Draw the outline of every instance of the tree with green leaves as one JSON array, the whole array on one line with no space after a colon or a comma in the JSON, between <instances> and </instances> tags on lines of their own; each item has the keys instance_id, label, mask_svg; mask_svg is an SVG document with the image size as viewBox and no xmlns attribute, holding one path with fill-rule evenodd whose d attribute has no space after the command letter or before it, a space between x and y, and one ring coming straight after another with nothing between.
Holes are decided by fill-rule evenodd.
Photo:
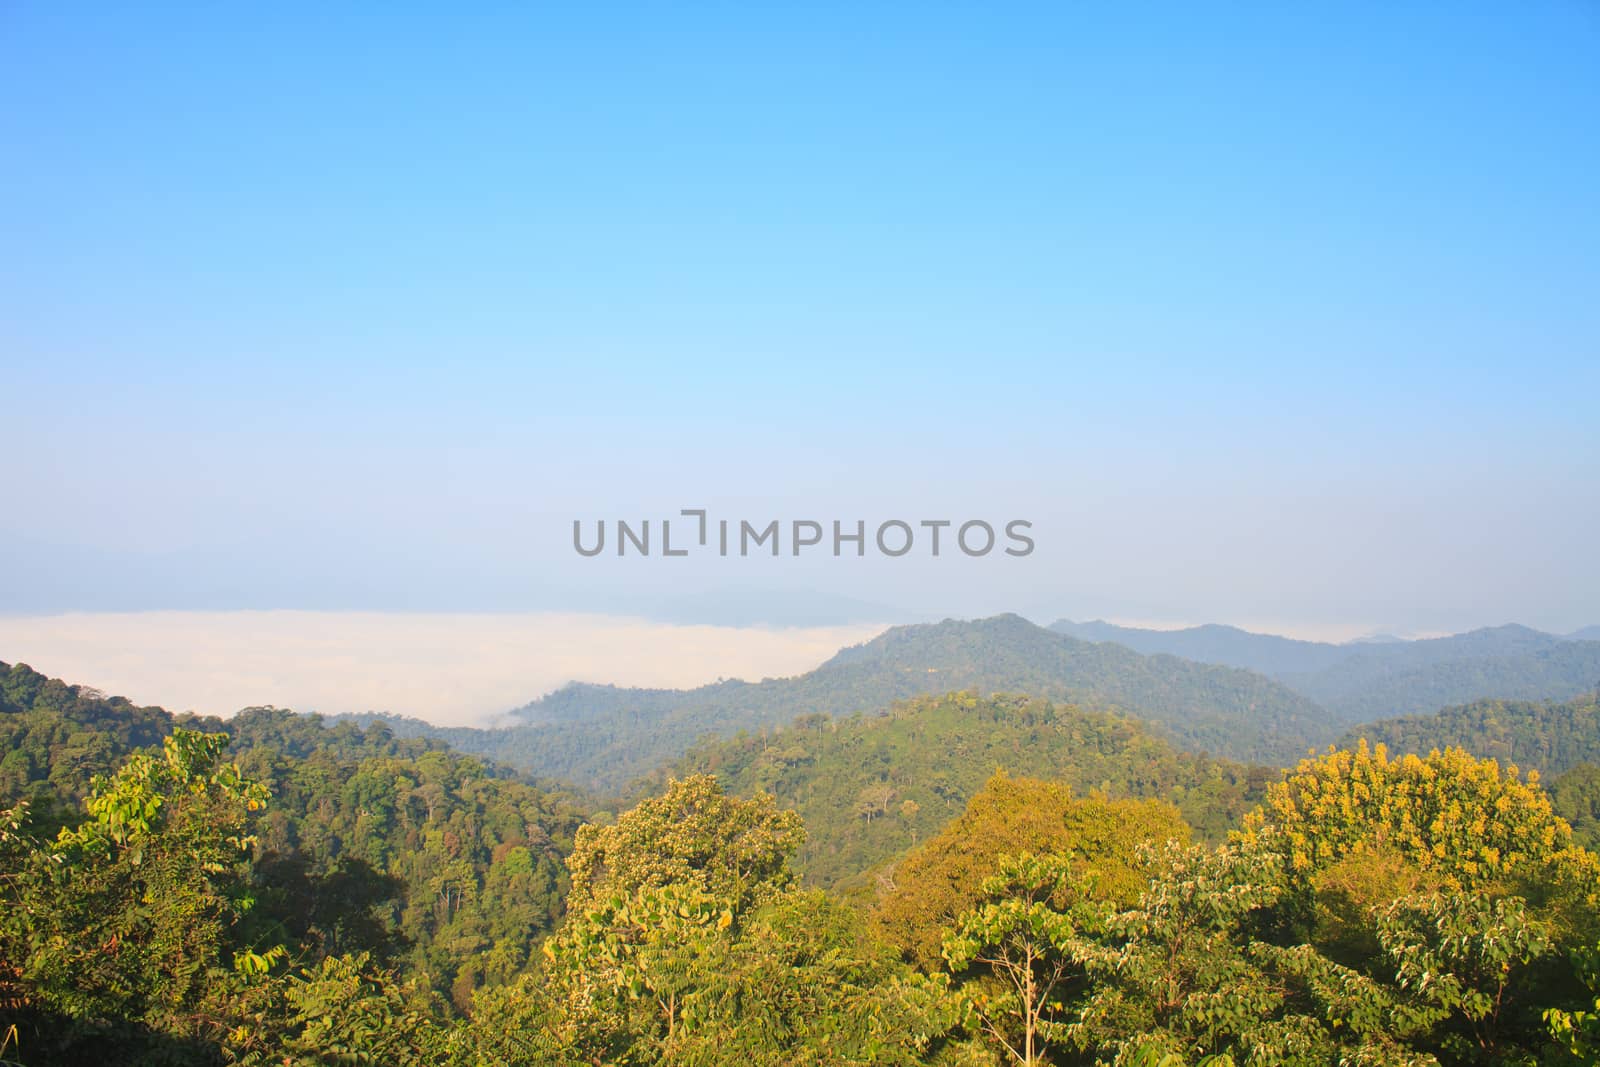
<instances>
[{"instance_id":1,"label":"tree with green leaves","mask_svg":"<svg viewBox=\"0 0 1600 1067\"><path fill-rule=\"evenodd\" d=\"M662 795L646 799L608 826L586 825L580 829L568 865L573 874L568 909L576 914L619 894L626 895L642 888L674 885L694 887L732 907L743 907L754 893L785 886L793 880L787 863L805 836L798 815L778 809L771 796L759 795L747 801L728 796L713 775L696 775L671 781Z\"/></svg>"},{"instance_id":2,"label":"tree with green leaves","mask_svg":"<svg viewBox=\"0 0 1600 1067\"><path fill-rule=\"evenodd\" d=\"M1571 952L1571 961L1575 971L1580 977L1586 990L1585 1005L1571 1009L1555 1008L1547 1009L1544 1016L1548 1029L1561 1054L1573 1064L1592 1064L1600 1061L1600 944L1581 946Z\"/></svg>"},{"instance_id":3,"label":"tree with green leaves","mask_svg":"<svg viewBox=\"0 0 1600 1067\"><path fill-rule=\"evenodd\" d=\"M1540 1011L1521 996L1529 987L1521 980L1530 966L1553 951L1548 929L1529 916L1524 900L1480 892L1422 894L1394 900L1376 916L1379 937L1401 1008L1395 1014L1426 1025L1411 1040L1451 1063L1513 1064L1525 1061L1539 1037Z\"/></svg>"},{"instance_id":4,"label":"tree with green leaves","mask_svg":"<svg viewBox=\"0 0 1600 1067\"><path fill-rule=\"evenodd\" d=\"M367 953L325 958L319 963L287 977L284 993L287 1017L280 1046L284 1058L269 1061L300 1067L322 1067L327 1064L380 1065L387 1067L431 1067L447 1057L451 1045L443 1006L430 989L403 986L391 972L375 967Z\"/></svg>"},{"instance_id":5,"label":"tree with green leaves","mask_svg":"<svg viewBox=\"0 0 1600 1067\"><path fill-rule=\"evenodd\" d=\"M787 861L800 837L792 815L774 810L769 798L728 798L710 777L674 783L665 796L644 801L607 828L585 828L573 857L575 891L566 923L545 946L539 970L507 988L478 995L470 1031L481 1059L545 1064L822 1065L916 1064L948 1035L958 1018L946 981L915 973L870 935L857 914L825 895L795 890Z\"/></svg>"},{"instance_id":6,"label":"tree with green leaves","mask_svg":"<svg viewBox=\"0 0 1600 1067\"><path fill-rule=\"evenodd\" d=\"M1591 851L1600 850L1600 767L1592 763L1578 764L1548 784L1553 810L1572 827L1575 841Z\"/></svg>"},{"instance_id":7,"label":"tree with green leaves","mask_svg":"<svg viewBox=\"0 0 1600 1067\"><path fill-rule=\"evenodd\" d=\"M1285 981L1255 949L1285 891L1279 855L1262 846L1185 847L1174 843L1153 851L1152 864L1160 871L1133 909L1108 916L1096 935L1080 939L1072 948L1090 978L1090 987L1065 1035L1077 1048L1100 1057L1116 1058L1147 1045L1184 1058L1232 1054L1246 1062L1281 1063L1327 1051L1319 1023L1302 1015L1286 997Z\"/></svg>"},{"instance_id":8,"label":"tree with green leaves","mask_svg":"<svg viewBox=\"0 0 1600 1067\"><path fill-rule=\"evenodd\" d=\"M1072 979L1082 974L1073 948L1083 926L1098 926L1104 919L1103 909L1093 904L1087 879L1075 871L1067 855L1024 855L1001 860L999 872L984 883L982 903L959 918L942 949L949 968L958 975L980 972L965 990L985 1033L1018 1067L1036 1067L1046 1062L1046 1048L1062 1027L1063 1001Z\"/></svg>"},{"instance_id":9,"label":"tree with green leaves","mask_svg":"<svg viewBox=\"0 0 1600 1067\"><path fill-rule=\"evenodd\" d=\"M160 754L136 753L110 777L96 777L84 806L90 818L48 844L26 850L5 886L11 897L0 921L0 943L25 995L25 1012L59 1020L45 1026L59 1051L81 1041L98 1041L109 1020L113 1029L133 1024L187 1039L216 1038L228 1012L223 1006L240 967L248 968L251 947L231 940L239 921L253 904L243 866L252 842L251 815L266 805L267 791L221 759L227 736L179 729L165 738Z\"/></svg>"}]
</instances>

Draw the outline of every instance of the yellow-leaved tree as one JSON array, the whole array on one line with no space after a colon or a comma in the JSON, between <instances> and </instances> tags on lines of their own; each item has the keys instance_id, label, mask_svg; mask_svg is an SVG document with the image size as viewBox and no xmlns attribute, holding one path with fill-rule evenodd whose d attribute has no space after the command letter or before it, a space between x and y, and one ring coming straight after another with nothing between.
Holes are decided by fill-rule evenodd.
<instances>
[{"instance_id":1,"label":"yellow-leaved tree","mask_svg":"<svg viewBox=\"0 0 1600 1067\"><path fill-rule=\"evenodd\" d=\"M1316 888L1335 911L1341 894L1351 907L1368 906L1417 890L1468 891L1524 897L1548 919L1575 934L1592 932L1600 905L1600 859L1575 843L1570 826L1555 813L1535 771L1523 779L1515 766L1503 768L1493 759L1478 759L1458 748L1392 759L1383 745L1370 749L1364 741L1355 749L1334 750L1304 761L1280 783L1270 787L1264 804L1246 817L1242 838L1250 839L1269 826L1280 832L1291 879Z\"/></svg>"}]
</instances>

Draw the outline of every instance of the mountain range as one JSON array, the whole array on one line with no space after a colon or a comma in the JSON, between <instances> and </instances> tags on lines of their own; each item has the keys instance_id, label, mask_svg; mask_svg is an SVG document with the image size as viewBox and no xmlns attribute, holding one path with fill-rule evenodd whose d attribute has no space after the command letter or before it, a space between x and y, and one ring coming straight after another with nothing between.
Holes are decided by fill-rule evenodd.
<instances>
[{"instance_id":1,"label":"mountain range","mask_svg":"<svg viewBox=\"0 0 1600 1067\"><path fill-rule=\"evenodd\" d=\"M801 714L847 716L878 712L894 702L933 692L1020 693L1122 713L1146 722L1181 748L1229 759L1283 766L1328 743L1359 723L1491 698L1513 700L1572 699L1600 683L1600 643L1509 625L1437 639L1333 644L1257 634L1219 624L1166 632L1063 620L1046 629L1009 613L989 618L894 627L801 675L750 682L732 679L682 691L572 683L515 710L496 729L442 728L404 718L384 717L398 733L428 736L531 773L615 793L684 755L697 741L782 726Z\"/></svg>"},{"instance_id":2,"label":"mountain range","mask_svg":"<svg viewBox=\"0 0 1600 1067\"><path fill-rule=\"evenodd\" d=\"M1118 645L1147 654L1166 654L1261 672L1319 705L1337 720L1352 723L1399 715L1418 714L1486 698L1515 700L1570 699L1600 685L1600 641L1588 639L1600 632L1595 626L1562 637L1514 624L1433 639L1336 644L1296 640L1217 625L1167 631L1122 627L1102 622L1078 623L1060 620L1050 629L1086 640Z\"/></svg>"},{"instance_id":3,"label":"mountain range","mask_svg":"<svg viewBox=\"0 0 1600 1067\"><path fill-rule=\"evenodd\" d=\"M1156 725L1182 747L1229 758L1280 764L1304 754L1307 746L1332 739L1325 713L1312 702L1259 673L1168 656L1145 656L1113 644L1096 644L1047 630L1013 614L989 618L895 627L865 643L844 649L814 670L798 676L757 682L725 681L689 690L640 689L573 683L512 712L510 724L498 729L438 728L409 719L389 718L395 731L439 737L455 747L545 775L613 791L685 753L699 739L784 724L807 712L838 716L874 712L911 696L971 689L981 694L1015 692L1124 712Z\"/></svg>"}]
</instances>

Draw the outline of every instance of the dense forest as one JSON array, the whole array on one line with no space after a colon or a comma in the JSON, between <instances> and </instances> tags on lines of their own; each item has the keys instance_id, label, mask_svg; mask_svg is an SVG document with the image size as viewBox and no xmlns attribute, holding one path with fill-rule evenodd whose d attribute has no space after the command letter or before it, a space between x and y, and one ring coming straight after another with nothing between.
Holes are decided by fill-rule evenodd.
<instances>
[{"instance_id":1,"label":"dense forest","mask_svg":"<svg viewBox=\"0 0 1600 1067\"><path fill-rule=\"evenodd\" d=\"M1182 752L1135 720L1028 697L1002 695L986 698L968 691L898 702L880 713L837 719L818 714L803 716L781 731L763 731L697 747L675 767L675 774L712 773L736 794L768 793L803 817L808 837L797 853L796 866L810 884L836 888L886 863L936 833L973 797L996 769L1061 782L1080 794L1110 798L1162 798L1176 805L1190 825L1209 840L1221 840L1279 772Z\"/></svg>"},{"instance_id":2,"label":"dense forest","mask_svg":"<svg viewBox=\"0 0 1600 1067\"><path fill-rule=\"evenodd\" d=\"M1365 724L1348 733L1339 744L1349 746L1362 737L1375 744L1383 743L1392 751L1420 753L1452 746L1550 776L1558 775L1582 763L1600 763L1600 694L1592 692L1566 702L1486 700L1444 709L1433 714L1397 717Z\"/></svg>"},{"instance_id":3,"label":"dense forest","mask_svg":"<svg viewBox=\"0 0 1600 1067\"><path fill-rule=\"evenodd\" d=\"M1590 693L1568 702L1487 700L1445 709L1431 715L1404 716L1370 723L1350 731L1339 743L1346 748L1363 741L1385 745L1391 751L1421 754L1453 747L1542 775L1556 812L1572 826L1577 840L1590 849L1600 849L1600 694Z\"/></svg>"},{"instance_id":4,"label":"dense forest","mask_svg":"<svg viewBox=\"0 0 1600 1067\"><path fill-rule=\"evenodd\" d=\"M29 836L41 840L85 824L84 800L141 750L157 750L180 729L201 738L223 740L241 778L261 786L264 802L250 816L250 939L282 945L292 960L362 950L382 964L399 966L434 991L464 1005L478 986L508 979L526 966L530 952L561 916L568 854L577 829L594 808L571 794L541 789L433 741L397 738L379 724L366 729L275 709L247 709L227 721L176 716L44 677L23 665L0 665L0 734L8 752L0 767L0 804L27 804Z\"/></svg>"},{"instance_id":5,"label":"dense forest","mask_svg":"<svg viewBox=\"0 0 1600 1067\"><path fill-rule=\"evenodd\" d=\"M396 732L441 738L456 748L540 774L614 792L682 755L705 736L725 736L739 729L783 726L800 714L847 715L880 711L893 702L932 692L972 689L982 694L1022 692L1051 699L1122 709L1162 729L1181 747L1241 760L1288 765L1312 747L1324 745L1355 720L1332 722L1315 704L1260 674L1165 656L1146 657L1114 645L1097 645L1043 629L1013 614L979 620L896 627L867 643L843 650L819 668L797 677L750 683L730 680L683 692L572 684L515 712L516 724L496 730L440 729L412 720L387 720Z\"/></svg>"},{"instance_id":6,"label":"dense forest","mask_svg":"<svg viewBox=\"0 0 1600 1067\"><path fill-rule=\"evenodd\" d=\"M1589 850L1600 852L1600 764L1579 764L1550 782L1548 788L1555 812L1572 826L1576 840Z\"/></svg>"},{"instance_id":7,"label":"dense forest","mask_svg":"<svg viewBox=\"0 0 1600 1067\"><path fill-rule=\"evenodd\" d=\"M1126 717L1029 698L954 692L893 705L880 715L811 719L697 749L616 814L428 741L264 708L221 721L176 716L47 679L22 666L0 668L0 720L8 738L0 835L0 1059L20 1064L902 1064L906 1065L1585 1064L1600 1056L1600 859L1579 845L1560 811L1593 811L1600 775L1582 766L1559 795L1460 749L1395 756L1362 743L1305 759L1287 774L1184 754Z\"/></svg>"}]
</instances>

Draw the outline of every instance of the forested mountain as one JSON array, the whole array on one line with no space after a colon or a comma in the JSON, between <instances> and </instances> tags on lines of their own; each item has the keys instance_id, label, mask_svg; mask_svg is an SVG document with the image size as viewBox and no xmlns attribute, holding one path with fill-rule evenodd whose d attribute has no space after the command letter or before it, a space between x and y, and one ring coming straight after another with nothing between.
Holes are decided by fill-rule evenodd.
<instances>
[{"instance_id":1,"label":"forested mountain","mask_svg":"<svg viewBox=\"0 0 1600 1067\"><path fill-rule=\"evenodd\" d=\"M1568 699L1600 684L1600 640L1579 640L1587 631L1559 637L1513 624L1434 639L1333 644L1299 641L1213 625L1166 631L1121 627L1101 622L1073 623L1062 619L1051 628L1083 639L1117 644L1146 654L1166 653L1199 661L1252 669L1268 675L1322 707L1338 722L1353 723L1398 715L1430 712L1443 706L1487 699L1519 700Z\"/></svg>"},{"instance_id":2,"label":"forested mountain","mask_svg":"<svg viewBox=\"0 0 1600 1067\"><path fill-rule=\"evenodd\" d=\"M1600 641L1600 625L1591 625L1572 632L1566 635L1566 639L1571 640Z\"/></svg>"},{"instance_id":3,"label":"forested mountain","mask_svg":"<svg viewBox=\"0 0 1600 1067\"><path fill-rule=\"evenodd\" d=\"M679 758L700 738L786 724L799 714L845 715L882 710L895 700L968 688L980 693L1017 692L1099 706L1114 706L1165 729L1179 746L1239 759L1283 764L1332 739L1338 729L1313 704L1261 675L1164 656L1146 657L1114 645L1097 645L1043 629L1013 614L980 620L897 627L864 644L845 649L817 669L800 676L752 683L728 681L683 692L572 684L515 712L523 724L496 730L440 729L405 720L390 720L397 732L422 733L447 740L451 745L548 776L615 791L666 762Z\"/></svg>"},{"instance_id":4,"label":"forested mountain","mask_svg":"<svg viewBox=\"0 0 1600 1067\"><path fill-rule=\"evenodd\" d=\"M1252 632L1228 625L1210 624L1174 630L1158 630L1121 626L1097 620L1081 623L1063 619L1051 624L1050 629L1087 641L1115 643L1146 655L1169 654L1196 661L1248 669L1271 676L1293 673L1310 673L1328 668L1358 650L1357 646L1308 641Z\"/></svg>"},{"instance_id":5,"label":"forested mountain","mask_svg":"<svg viewBox=\"0 0 1600 1067\"><path fill-rule=\"evenodd\" d=\"M217 729L217 720L177 719L159 707L138 707L123 697L108 697L92 689L48 678L23 664L10 665L0 661L0 741L5 755L0 758L0 801L32 800L34 818L53 827L80 817L79 808L93 776L109 774L131 751L160 743L178 720L197 729Z\"/></svg>"},{"instance_id":6,"label":"forested mountain","mask_svg":"<svg viewBox=\"0 0 1600 1067\"><path fill-rule=\"evenodd\" d=\"M1528 702L1489 700L1444 709L1434 714L1405 716L1368 723L1349 732L1339 744L1348 748L1362 739L1386 745L1391 751L1424 754L1434 749L1460 747L1481 758L1490 758L1553 777L1581 763L1600 763L1600 709L1594 692L1568 702Z\"/></svg>"},{"instance_id":7,"label":"forested mountain","mask_svg":"<svg viewBox=\"0 0 1600 1067\"><path fill-rule=\"evenodd\" d=\"M137 750L160 745L182 729L231 738L226 754L265 791L249 892L258 901L249 918L255 935L290 946L298 960L364 950L381 962L399 964L440 994L465 1003L477 986L507 979L526 966L529 950L560 916L566 880L564 860L586 809L576 797L541 789L433 740L397 737L381 723L362 729L348 720L326 725L320 717L267 708L248 709L228 720L179 716L45 677L25 666L0 664L0 736L8 753L0 764L0 810L27 800L33 832L47 837L83 822L81 805L95 776L107 777Z\"/></svg>"},{"instance_id":8,"label":"forested mountain","mask_svg":"<svg viewBox=\"0 0 1600 1067\"><path fill-rule=\"evenodd\" d=\"M1408 642L1398 645L1369 646L1319 673L1281 676L1281 682L1310 698L1346 722L1361 722L1400 715L1418 714L1483 699L1520 700L1566 700L1594 689L1600 681L1600 642L1566 640L1518 626L1505 626L1442 638Z\"/></svg>"},{"instance_id":9,"label":"forested mountain","mask_svg":"<svg viewBox=\"0 0 1600 1067\"><path fill-rule=\"evenodd\" d=\"M834 888L927 839L956 814L997 770L1060 782L1082 796L1095 791L1111 799L1161 797L1176 805L1188 822L1210 838L1220 838L1261 795L1280 772L1181 752L1136 720L1015 695L980 696L970 690L900 702L882 713L838 719L819 714L805 715L788 726L697 746L672 773L711 773L735 793L767 792L802 816L809 834L795 861L810 884Z\"/></svg>"}]
</instances>

